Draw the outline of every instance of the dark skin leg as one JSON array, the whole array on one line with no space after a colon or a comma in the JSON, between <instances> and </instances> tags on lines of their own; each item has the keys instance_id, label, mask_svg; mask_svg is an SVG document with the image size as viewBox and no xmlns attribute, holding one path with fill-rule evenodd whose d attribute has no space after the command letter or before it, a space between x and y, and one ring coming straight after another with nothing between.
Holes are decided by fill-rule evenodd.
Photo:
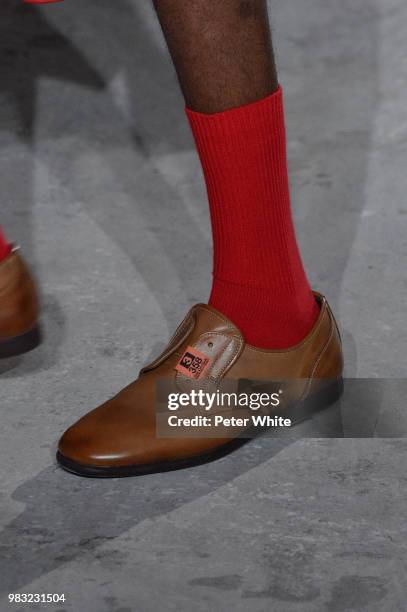
<instances>
[{"instance_id":1,"label":"dark skin leg","mask_svg":"<svg viewBox=\"0 0 407 612\"><path fill-rule=\"evenodd\" d=\"M278 84L271 39L266 0L153 0L178 76L187 106L192 110L204 113L213 113L240 106L261 99L277 90Z\"/></svg>"}]
</instances>

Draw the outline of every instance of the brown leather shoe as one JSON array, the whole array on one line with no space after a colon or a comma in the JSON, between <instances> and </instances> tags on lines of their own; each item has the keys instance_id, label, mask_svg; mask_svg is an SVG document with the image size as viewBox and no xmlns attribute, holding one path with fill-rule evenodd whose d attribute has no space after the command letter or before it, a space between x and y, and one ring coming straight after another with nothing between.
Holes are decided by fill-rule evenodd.
<instances>
[{"instance_id":1,"label":"brown leather shoe","mask_svg":"<svg viewBox=\"0 0 407 612\"><path fill-rule=\"evenodd\" d=\"M64 468L79 475L97 477L117 477L171 470L198 464L219 457L243 442L239 433L231 433L221 438L195 437L158 437L156 429L156 390L158 381L164 381L181 391L190 390L194 384L213 389L227 379L232 381L253 380L294 380L294 404L305 406L309 400L319 395L322 389L330 391L322 395L331 403L341 394L343 363L340 336L332 313L324 297L314 294L321 308L319 317L313 329L301 343L287 350L262 350L246 344L239 330L219 312L207 305L199 304L192 308L159 358L141 370L139 378L112 399L86 415L65 432L60 441L57 459Z\"/></svg>"},{"instance_id":2,"label":"brown leather shoe","mask_svg":"<svg viewBox=\"0 0 407 612\"><path fill-rule=\"evenodd\" d=\"M38 323L39 309L39 303L35 284L27 267L17 248L15 248L5 259L0 262L0 358L12 357L29 351L35 348L40 342L40 335Z\"/></svg>"}]
</instances>

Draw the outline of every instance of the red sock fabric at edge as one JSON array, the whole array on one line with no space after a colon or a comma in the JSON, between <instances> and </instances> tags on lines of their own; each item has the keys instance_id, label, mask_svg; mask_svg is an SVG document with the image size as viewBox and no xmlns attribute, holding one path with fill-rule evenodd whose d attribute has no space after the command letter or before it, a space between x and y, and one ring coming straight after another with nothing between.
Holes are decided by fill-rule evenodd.
<instances>
[{"instance_id":1,"label":"red sock fabric at edge","mask_svg":"<svg viewBox=\"0 0 407 612\"><path fill-rule=\"evenodd\" d=\"M319 308L314 298L304 270L296 239L291 213L286 154L286 141L282 90L280 86L275 93L259 101L237 108L214 114L203 114L186 109L202 164L208 193L213 234L214 254L213 284L209 303L228 317L238 326L248 343L266 349L288 348L301 341L312 328L319 314Z\"/></svg>"},{"instance_id":2,"label":"red sock fabric at edge","mask_svg":"<svg viewBox=\"0 0 407 612\"><path fill-rule=\"evenodd\" d=\"M11 247L9 243L7 242L5 237L1 225L0 228L0 261L2 261L11 251Z\"/></svg>"}]
</instances>

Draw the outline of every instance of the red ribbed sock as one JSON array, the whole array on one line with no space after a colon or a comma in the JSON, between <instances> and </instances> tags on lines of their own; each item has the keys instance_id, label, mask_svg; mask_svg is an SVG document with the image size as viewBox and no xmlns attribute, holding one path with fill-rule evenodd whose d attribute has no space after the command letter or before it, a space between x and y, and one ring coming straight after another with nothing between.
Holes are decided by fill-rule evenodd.
<instances>
[{"instance_id":1,"label":"red ribbed sock","mask_svg":"<svg viewBox=\"0 0 407 612\"><path fill-rule=\"evenodd\" d=\"M11 247L8 242L7 242L1 227L0 225L0 261L2 261L11 251Z\"/></svg>"},{"instance_id":2,"label":"red ribbed sock","mask_svg":"<svg viewBox=\"0 0 407 612\"><path fill-rule=\"evenodd\" d=\"M186 109L195 139L205 177L209 200L213 233L214 255L213 285L209 303L228 317L239 327L247 342L258 347L274 349L290 347L302 340L314 325L319 312L302 265L291 214L286 155L286 140L281 86L275 93L259 101L237 108L214 114L203 114Z\"/></svg>"}]
</instances>

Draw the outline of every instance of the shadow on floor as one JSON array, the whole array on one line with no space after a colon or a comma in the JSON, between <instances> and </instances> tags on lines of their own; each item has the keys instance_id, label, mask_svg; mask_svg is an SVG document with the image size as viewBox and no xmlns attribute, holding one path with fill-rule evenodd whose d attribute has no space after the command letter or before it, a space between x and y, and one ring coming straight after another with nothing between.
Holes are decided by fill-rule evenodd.
<instances>
[{"instance_id":1,"label":"shadow on floor","mask_svg":"<svg viewBox=\"0 0 407 612\"><path fill-rule=\"evenodd\" d=\"M7 593L17 591L24 585L127 531L142 521L166 514L182 506L211 493L231 481L270 459L293 442L267 439L251 442L232 454L216 462L192 469L136 478L109 480L82 479L64 472L56 467L50 467L16 489L12 499L25 504L25 510L0 532L0 548L2 563L0 583L0 597Z\"/></svg>"}]
</instances>

